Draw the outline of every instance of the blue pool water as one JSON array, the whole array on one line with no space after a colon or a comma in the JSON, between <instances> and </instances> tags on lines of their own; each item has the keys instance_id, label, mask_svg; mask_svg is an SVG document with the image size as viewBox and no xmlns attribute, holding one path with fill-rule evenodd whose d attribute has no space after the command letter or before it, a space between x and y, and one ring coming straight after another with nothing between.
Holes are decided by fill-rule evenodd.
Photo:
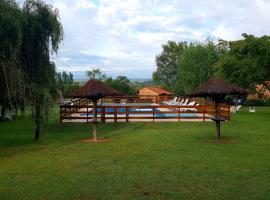
<instances>
[{"instance_id":1,"label":"blue pool water","mask_svg":"<svg viewBox=\"0 0 270 200\"><path fill-rule=\"evenodd\" d=\"M118 114L121 113L125 114L128 108L128 113L129 112L133 112L128 115L133 116L152 116L152 108L144 108L144 106L150 106L150 104L140 103L136 104L132 104L133 106L135 105L139 107L141 106L141 108L129 108L122 107L121 108L122 104L113 104L115 106L120 106L117 109ZM175 118L179 116L178 114L174 113L162 113L162 111L157 108L153 108L156 113L153 115L158 118ZM195 113L180 113L180 117L187 118L197 117L199 115ZM115 108L110 108L106 107L105 110L106 113L110 112L112 114L105 114L107 115L111 115L115 112ZM92 117L92 112L89 112L88 115L88 117ZM102 110L101 108L97 108L97 112L101 112ZM88 114L80 114L80 116L86 117L87 115ZM108 104L104 103L101 105L106 106L106 105L110 106L111 104ZM101 116L99 115L98 115L99 117Z\"/></svg>"},{"instance_id":2,"label":"blue pool water","mask_svg":"<svg viewBox=\"0 0 270 200\"><path fill-rule=\"evenodd\" d=\"M122 113L126 113L126 110L128 109L129 112L153 112L152 111L151 107L150 109L142 108L140 109L136 108L117 108L117 112L120 113L118 112ZM105 108L105 112L112 112L112 113L116 110L113 108ZM101 112L102 110L103 109L97 108L97 112ZM160 111L159 110L155 108L154 111L156 112ZM81 116L85 116L88 114L81 114ZM88 116L92 116L92 113L89 113ZM146 113L148 114L150 113Z\"/></svg>"},{"instance_id":3,"label":"blue pool water","mask_svg":"<svg viewBox=\"0 0 270 200\"><path fill-rule=\"evenodd\" d=\"M178 114L168 114L158 113L160 114L155 114L156 117L162 117L160 118L165 117L178 117ZM180 117L188 117L186 118L191 117L189 118L195 117L198 115L194 113L195 114L191 113L182 113L181 112Z\"/></svg>"},{"instance_id":4,"label":"blue pool water","mask_svg":"<svg viewBox=\"0 0 270 200\"><path fill-rule=\"evenodd\" d=\"M152 111L152 109L134 109L129 108L129 112L134 112L129 115L134 116L139 116L137 115L144 116L152 116L152 114L150 113L148 113ZM173 112L172 114L166 113L168 114L162 113L157 113L156 112L155 117L163 118L161 117L178 117L178 114L174 114ZM182 113L181 112L180 117L184 117L189 118L195 117L198 115L195 113ZM118 112L126 113L126 108L118 108ZM114 112L114 109L112 108L106 108L105 111L108 112ZM92 113L88 113L88 117L92 117ZM80 114L80 116L87 116L87 114ZM100 110L102 109L97 109L98 112L102 111ZM157 112L160 110L156 109L154 110ZM141 113L141 112L145 111L147 113ZM136 113L136 112L140 112L140 113Z\"/></svg>"}]
</instances>

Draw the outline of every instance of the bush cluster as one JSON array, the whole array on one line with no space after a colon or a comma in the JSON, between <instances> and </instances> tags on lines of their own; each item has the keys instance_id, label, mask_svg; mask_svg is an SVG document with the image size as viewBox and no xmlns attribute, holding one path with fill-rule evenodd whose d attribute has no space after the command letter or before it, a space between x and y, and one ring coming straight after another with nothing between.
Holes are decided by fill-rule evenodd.
<instances>
[{"instance_id":1,"label":"bush cluster","mask_svg":"<svg viewBox=\"0 0 270 200\"><path fill-rule=\"evenodd\" d=\"M268 107L270 106L270 99L265 99L267 100L263 99L249 99L251 100L246 100L244 104L246 106L258 106L258 107L260 106L265 107L263 106Z\"/></svg>"}]
</instances>

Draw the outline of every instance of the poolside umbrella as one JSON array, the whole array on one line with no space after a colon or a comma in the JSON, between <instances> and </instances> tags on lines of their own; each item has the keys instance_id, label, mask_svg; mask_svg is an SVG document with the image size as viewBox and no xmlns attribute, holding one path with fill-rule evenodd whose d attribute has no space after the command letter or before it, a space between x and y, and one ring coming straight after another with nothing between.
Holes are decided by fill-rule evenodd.
<instances>
[{"instance_id":1,"label":"poolside umbrella","mask_svg":"<svg viewBox=\"0 0 270 200\"><path fill-rule=\"evenodd\" d=\"M246 96L248 93L245 89L240 88L221 79L217 78L210 78L207 82L202 85L186 96L193 97L210 97L215 103L215 116L212 120L216 122L216 139L219 140L220 138L220 121L224 121L225 120L218 116L218 105L219 103L224 101L225 97L228 95L242 95Z\"/></svg>"},{"instance_id":2,"label":"poolside umbrella","mask_svg":"<svg viewBox=\"0 0 270 200\"><path fill-rule=\"evenodd\" d=\"M96 142L97 142L96 124L97 124L97 100L101 99L102 97L109 96L119 96L123 95L122 93L108 86L101 81L97 80L89 80L88 82L77 90L71 95L70 96L74 98L85 98L89 99L93 101L93 118L92 122L93 126L93 141Z\"/></svg>"}]
</instances>

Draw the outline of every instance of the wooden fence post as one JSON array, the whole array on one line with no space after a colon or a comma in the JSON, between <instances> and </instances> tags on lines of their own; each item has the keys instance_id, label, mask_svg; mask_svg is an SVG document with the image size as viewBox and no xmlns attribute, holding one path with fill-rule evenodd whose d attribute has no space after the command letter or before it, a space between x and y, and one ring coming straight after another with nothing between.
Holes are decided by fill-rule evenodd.
<instances>
[{"instance_id":1,"label":"wooden fence post","mask_svg":"<svg viewBox=\"0 0 270 200\"><path fill-rule=\"evenodd\" d=\"M102 106L101 111L102 109L102 113L101 116L102 114L101 120L104 124L106 120L105 111L105 107Z\"/></svg>"},{"instance_id":2,"label":"wooden fence post","mask_svg":"<svg viewBox=\"0 0 270 200\"><path fill-rule=\"evenodd\" d=\"M130 108L126 107L126 122L129 122L129 109Z\"/></svg>"},{"instance_id":3,"label":"wooden fence post","mask_svg":"<svg viewBox=\"0 0 270 200\"><path fill-rule=\"evenodd\" d=\"M205 121L205 118L206 106L204 106L203 111L203 121Z\"/></svg>"},{"instance_id":4,"label":"wooden fence post","mask_svg":"<svg viewBox=\"0 0 270 200\"><path fill-rule=\"evenodd\" d=\"M117 122L117 108L114 108L114 122Z\"/></svg>"},{"instance_id":5,"label":"wooden fence post","mask_svg":"<svg viewBox=\"0 0 270 200\"><path fill-rule=\"evenodd\" d=\"M60 106L60 123L64 122L63 121L62 116L62 106Z\"/></svg>"},{"instance_id":6,"label":"wooden fence post","mask_svg":"<svg viewBox=\"0 0 270 200\"><path fill-rule=\"evenodd\" d=\"M180 106L179 106L178 110L179 108L178 113L178 122L180 122L181 115Z\"/></svg>"},{"instance_id":7,"label":"wooden fence post","mask_svg":"<svg viewBox=\"0 0 270 200\"><path fill-rule=\"evenodd\" d=\"M230 106L228 106L228 120L231 120L231 117Z\"/></svg>"},{"instance_id":8,"label":"wooden fence post","mask_svg":"<svg viewBox=\"0 0 270 200\"><path fill-rule=\"evenodd\" d=\"M88 122L88 106L87 108L87 124Z\"/></svg>"},{"instance_id":9,"label":"wooden fence post","mask_svg":"<svg viewBox=\"0 0 270 200\"><path fill-rule=\"evenodd\" d=\"M155 117L154 106L152 109L153 116L152 114L153 120L154 123L155 121Z\"/></svg>"}]
</instances>

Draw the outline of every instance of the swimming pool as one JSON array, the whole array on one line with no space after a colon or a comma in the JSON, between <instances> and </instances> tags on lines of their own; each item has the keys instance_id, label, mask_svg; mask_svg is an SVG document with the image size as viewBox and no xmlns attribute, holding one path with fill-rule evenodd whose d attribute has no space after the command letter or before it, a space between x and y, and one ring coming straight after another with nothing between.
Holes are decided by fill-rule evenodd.
<instances>
[{"instance_id":1,"label":"swimming pool","mask_svg":"<svg viewBox=\"0 0 270 200\"><path fill-rule=\"evenodd\" d=\"M142 108L140 111L136 109L129 109L129 112L133 112L132 113L128 115L133 116L154 116L151 113L148 113L153 110L151 108L150 110L143 113ZM154 115L155 117L160 118L175 118L179 116L179 114L171 113L155 113ZM180 117L189 118L193 118L198 116L198 114L194 113L180 113ZM121 113L125 114L126 113L126 109L124 108L119 108L117 113L121 115ZM112 108L106 108L106 112L114 112L114 109ZM88 113L88 117L93 117L93 115L92 113ZM80 116L85 117L87 117L87 114L80 114ZM155 109L156 112L161 112L157 109ZM99 108L98 112L102 111ZM98 117L100 117L100 114L98 114ZM108 114L107 114L105 115L110 115ZM139 113L136 113L137 112Z\"/></svg>"},{"instance_id":2,"label":"swimming pool","mask_svg":"<svg viewBox=\"0 0 270 200\"><path fill-rule=\"evenodd\" d=\"M117 108L117 115L119 116L124 115L128 112L130 117L153 117L153 113L152 115L153 109L154 109L155 115L154 113L154 117L158 118L175 118L179 117L179 113L165 113L172 111L170 112L176 111L176 109L172 109L164 110L164 108L149 108L152 104L146 103L127 104L113 103L115 104L101 103L103 104L98 106L105 106L106 117L107 116L112 116L116 110ZM198 117L198 113L180 113L180 117L185 118L191 118ZM79 115L82 117L93 117L92 111L89 111L88 115L85 113ZM97 108L97 113L102 112L102 108ZM122 106L130 106L128 105L133 106L137 106L135 107L128 108ZM110 106L115 106L115 108L111 108ZM98 114L98 117L100 117L100 114Z\"/></svg>"}]
</instances>

